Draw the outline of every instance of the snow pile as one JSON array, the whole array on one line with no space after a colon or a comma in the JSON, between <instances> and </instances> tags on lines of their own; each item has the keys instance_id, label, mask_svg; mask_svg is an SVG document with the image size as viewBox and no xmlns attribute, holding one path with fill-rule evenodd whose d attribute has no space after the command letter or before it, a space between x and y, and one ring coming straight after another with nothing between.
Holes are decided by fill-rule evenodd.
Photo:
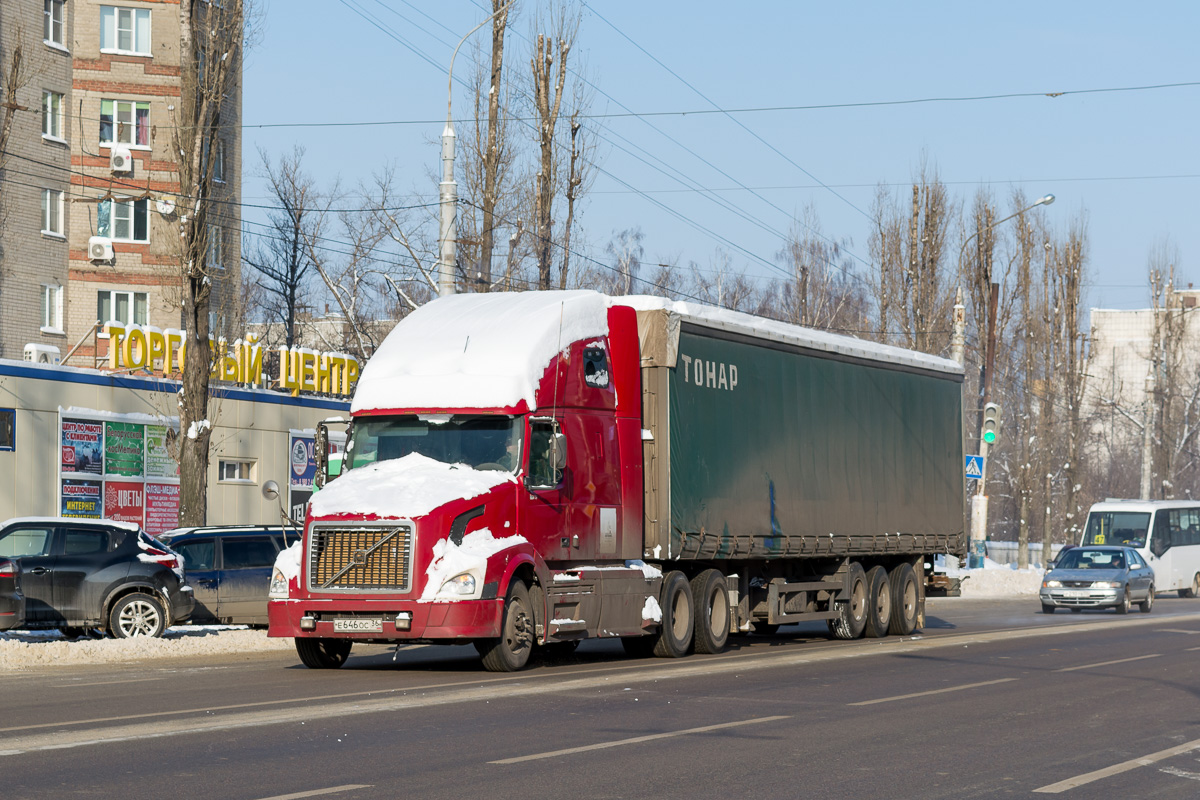
<instances>
[{"instance_id":1,"label":"snow pile","mask_svg":"<svg viewBox=\"0 0 1200 800\"><path fill-rule=\"evenodd\" d=\"M433 547L434 559L426 570L427 582L421 597L422 602L434 600L445 580L467 572L474 575L477 597L483 586L488 558L501 551L527 541L523 536L517 535L496 539L488 529L484 528L470 533L463 537L461 545L456 545L447 539L440 540ZM453 599L462 599L460 595L445 597L447 601Z\"/></svg>"},{"instance_id":2,"label":"snow pile","mask_svg":"<svg viewBox=\"0 0 1200 800\"><path fill-rule=\"evenodd\" d=\"M278 571L282 574L285 584L289 585L294 580L298 581L299 577L303 550L302 542L298 540L291 545L278 553L273 569Z\"/></svg>"},{"instance_id":3,"label":"snow pile","mask_svg":"<svg viewBox=\"0 0 1200 800\"><path fill-rule=\"evenodd\" d=\"M1018 569L1013 565L1002 565L985 557L985 566L979 569L948 568L945 573L952 578L961 578L961 596L971 598L995 598L1038 594L1045 571L1038 568Z\"/></svg>"},{"instance_id":4,"label":"snow pile","mask_svg":"<svg viewBox=\"0 0 1200 800\"><path fill-rule=\"evenodd\" d=\"M662 622L662 611L656 599L652 596L648 596L645 601L642 613L642 619L657 622Z\"/></svg>"},{"instance_id":5,"label":"snow pile","mask_svg":"<svg viewBox=\"0 0 1200 800\"><path fill-rule=\"evenodd\" d=\"M241 653L288 651L294 649L293 640L286 638L268 639L266 630L252 630L231 626L176 626L168 629L162 639L142 637L127 639L67 640L56 631L18 631L0 634L0 671L60 666L108 664L125 664L138 661L167 658L194 658Z\"/></svg>"},{"instance_id":6,"label":"snow pile","mask_svg":"<svg viewBox=\"0 0 1200 800\"><path fill-rule=\"evenodd\" d=\"M576 340L607 335L607 297L591 291L560 292L490 293L463 294L439 298L417 309L396 326L363 369L352 404L352 413L374 410L456 408L507 408L523 402L534 409L536 389L554 356Z\"/></svg>"},{"instance_id":7,"label":"snow pile","mask_svg":"<svg viewBox=\"0 0 1200 800\"><path fill-rule=\"evenodd\" d=\"M402 458L367 465L350 470L315 494L310 503L311 515L318 518L344 514L365 515L394 519L419 517L453 500L474 498L505 482L516 482L513 474L492 470L476 470L464 464L448 465L417 453L412 453Z\"/></svg>"}]
</instances>

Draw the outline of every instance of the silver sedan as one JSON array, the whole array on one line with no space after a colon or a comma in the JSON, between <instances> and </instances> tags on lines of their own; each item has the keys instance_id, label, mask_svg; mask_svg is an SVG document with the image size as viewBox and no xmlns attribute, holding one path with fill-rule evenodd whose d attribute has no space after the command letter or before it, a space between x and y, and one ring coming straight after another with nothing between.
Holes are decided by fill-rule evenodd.
<instances>
[{"instance_id":1,"label":"silver sedan","mask_svg":"<svg viewBox=\"0 0 1200 800\"><path fill-rule=\"evenodd\" d=\"M1128 613L1135 601L1142 612L1150 612L1153 606L1155 589L1153 571L1135 549L1119 546L1083 546L1065 551L1043 578L1040 595L1043 613L1052 613L1058 608L1069 608L1075 613L1087 608L1114 608L1120 614Z\"/></svg>"}]
</instances>

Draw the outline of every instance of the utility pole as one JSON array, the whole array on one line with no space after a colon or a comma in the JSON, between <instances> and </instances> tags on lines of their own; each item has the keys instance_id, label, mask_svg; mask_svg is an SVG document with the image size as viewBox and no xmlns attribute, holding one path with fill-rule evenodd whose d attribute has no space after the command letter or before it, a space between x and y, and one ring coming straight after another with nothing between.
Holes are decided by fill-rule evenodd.
<instances>
[{"instance_id":1,"label":"utility pole","mask_svg":"<svg viewBox=\"0 0 1200 800\"><path fill-rule=\"evenodd\" d=\"M448 95L446 124L442 134L442 180L439 184L439 201L440 205L438 291L440 297L456 293L455 274L457 253L456 244L457 185L454 176L455 147L456 135L453 128L452 111L453 64L459 49L470 36L511 6L511 1L490 15L465 35L457 45L452 56L448 73Z\"/></svg>"},{"instance_id":2,"label":"utility pole","mask_svg":"<svg viewBox=\"0 0 1200 800\"><path fill-rule=\"evenodd\" d=\"M1145 397L1143 405L1143 434L1140 491L1140 500L1151 500L1152 485L1154 409L1154 394L1156 385L1154 360L1152 358L1150 370L1145 380Z\"/></svg>"}]
</instances>

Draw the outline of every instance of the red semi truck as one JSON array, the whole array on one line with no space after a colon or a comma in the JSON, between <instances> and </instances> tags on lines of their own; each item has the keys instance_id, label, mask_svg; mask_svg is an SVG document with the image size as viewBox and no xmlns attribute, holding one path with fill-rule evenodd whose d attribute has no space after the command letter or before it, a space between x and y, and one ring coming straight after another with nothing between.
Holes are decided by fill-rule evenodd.
<instances>
[{"instance_id":1,"label":"red semi truck","mask_svg":"<svg viewBox=\"0 0 1200 800\"><path fill-rule=\"evenodd\" d=\"M339 474L326 475L323 428L318 431L319 491L308 506L301 543L282 554L272 577L269 635L294 638L299 656L309 668L334 668L344 663L354 643L473 643L490 671L520 670L539 647L571 647L587 637L620 637L628 652L671 657L722 651L730 635L823 619L837 639L910 633L923 623L924 588L935 553L964 555L961 367L944 359L714 308L647 297L616 298L582 291L458 295L435 300L402 320L368 363L356 388Z\"/></svg>"}]
</instances>

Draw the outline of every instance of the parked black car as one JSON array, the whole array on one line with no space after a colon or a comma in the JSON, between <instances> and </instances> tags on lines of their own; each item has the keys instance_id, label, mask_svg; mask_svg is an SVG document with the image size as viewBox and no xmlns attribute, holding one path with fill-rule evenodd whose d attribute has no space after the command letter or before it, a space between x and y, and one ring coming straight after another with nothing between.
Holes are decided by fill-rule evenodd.
<instances>
[{"instance_id":1,"label":"parked black car","mask_svg":"<svg viewBox=\"0 0 1200 800\"><path fill-rule=\"evenodd\" d=\"M189 618L194 605L191 587L187 585L178 555L149 536L136 525L117 521L64 518L19 518L0 524L0 558L16 559L20 566L20 583L25 599L25 629L57 628L70 637L99 629L119 638L138 636L161 636L166 627Z\"/></svg>"},{"instance_id":2,"label":"parked black car","mask_svg":"<svg viewBox=\"0 0 1200 800\"><path fill-rule=\"evenodd\" d=\"M8 630L21 627L25 620L25 602L20 585L20 566L19 561L0 557L0 631Z\"/></svg>"},{"instance_id":3,"label":"parked black car","mask_svg":"<svg viewBox=\"0 0 1200 800\"><path fill-rule=\"evenodd\" d=\"M299 533L290 529L266 526L214 526L176 529L158 535L158 539L183 556L189 580L194 588L196 606L191 619L192 623L215 623L263 626L268 625L267 602L271 572L278 552L299 539Z\"/></svg>"}]
</instances>

